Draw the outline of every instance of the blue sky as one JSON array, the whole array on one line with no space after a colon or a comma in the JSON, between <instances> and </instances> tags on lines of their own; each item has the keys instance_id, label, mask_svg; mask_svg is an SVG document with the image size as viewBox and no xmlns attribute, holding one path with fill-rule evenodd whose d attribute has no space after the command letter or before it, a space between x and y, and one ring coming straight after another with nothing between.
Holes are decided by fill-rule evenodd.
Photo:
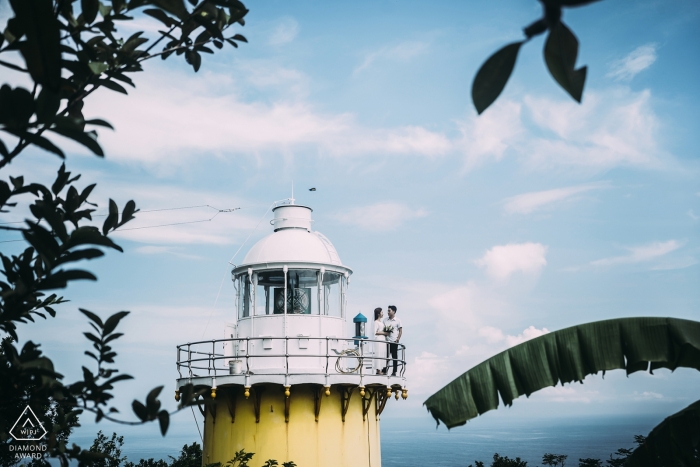
<instances>
[{"instance_id":1,"label":"blue sky","mask_svg":"<svg viewBox=\"0 0 700 467\"><path fill-rule=\"evenodd\" d=\"M700 12L696 1L602 2L565 12L564 19L581 41L578 63L589 67L582 105L571 100L548 75L542 57L543 37L524 45L510 82L497 102L478 118L470 102L471 81L481 63L500 46L523 37L520 29L539 17L540 5L535 1L471 2L251 2L243 33L251 43L204 57L199 74L179 59L148 62L129 97L105 91L92 96L84 113L110 121L117 130L99 132L108 157L102 161L71 145L67 168L97 182L101 210L109 196L123 204L133 198L143 210L209 205L217 209L242 208L202 223L128 231L117 235L126 251L91 264L101 280L70 288L58 319L22 327L25 338L38 339L68 377L77 377L87 343L81 335L88 327L77 306L105 314L131 309L120 344L120 367L138 378L123 385L118 398L123 407L157 384L173 388L175 344L223 336L223 324L232 318L233 290L227 278L228 262L250 234L234 263L241 260L250 246L272 230L263 215L272 202L290 196L293 181L297 202L314 207L315 227L334 243L344 263L354 269L349 298L350 311L368 314L375 306L398 305L409 355L409 401L391 406L387 416L427 416L420 405L427 396L476 363L526 338L579 323L625 316L670 316L697 320L700 301L700 174L698 160ZM624 373L588 378L584 384L548 389L489 416L510 417L656 413L669 414L697 398L698 373L680 371L624 377ZM141 214L130 228L209 219L217 212L210 207ZM48 179L60 163L50 154L29 152L9 170ZM153 31L156 26L141 17L135 25ZM11 252L21 244L7 243L2 251ZM3 83L16 77L2 70Z\"/></svg>"}]
</instances>

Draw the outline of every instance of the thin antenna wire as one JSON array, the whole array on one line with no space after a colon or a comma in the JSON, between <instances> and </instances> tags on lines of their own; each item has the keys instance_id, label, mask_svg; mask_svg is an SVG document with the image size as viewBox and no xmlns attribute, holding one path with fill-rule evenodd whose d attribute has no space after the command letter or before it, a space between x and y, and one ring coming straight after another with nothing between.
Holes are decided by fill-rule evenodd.
<instances>
[{"instance_id":1,"label":"thin antenna wire","mask_svg":"<svg viewBox=\"0 0 700 467\"><path fill-rule=\"evenodd\" d=\"M278 203L289 199L278 200L272 203L267 209L255 227L248 236L231 258L228 262L229 265L235 266L232 262L237 255L253 234L257 229L266 216L270 209ZM228 265L227 265L223 275L217 295L215 301L208 318L206 325L202 334L202 338L204 337L217 303L226 277L226 273L228 272Z\"/></svg>"},{"instance_id":2,"label":"thin antenna wire","mask_svg":"<svg viewBox=\"0 0 700 467\"><path fill-rule=\"evenodd\" d=\"M193 407L194 406L190 406L192 410L193 417L195 421L202 443L203 443L203 439L201 431L199 427L198 421L194 412Z\"/></svg>"},{"instance_id":3,"label":"thin antenna wire","mask_svg":"<svg viewBox=\"0 0 700 467\"><path fill-rule=\"evenodd\" d=\"M164 224L152 226L146 226L129 228L119 229L115 230L122 231L137 230L144 229L160 227L178 225L206 222L211 221L221 213L233 212L242 208L239 208L223 209L217 209L218 212L208 219L199 220L195 221L189 221L176 223Z\"/></svg>"},{"instance_id":4,"label":"thin antenna wire","mask_svg":"<svg viewBox=\"0 0 700 467\"><path fill-rule=\"evenodd\" d=\"M168 208L145 210L139 210L138 212L139 214L143 213L147 213L154 212L175 210L190 209L196 208L207 207L219 211L223 211L230 212L225 210L220 210L210 205L197 205L195 206L178 207L172 208ZM26 221L14 221L12 222L1 222L0 225L24 223ZM105 217L109 214L92 214L92 217ZM120 214L123 212L117 212ZM240 209L239 207L235 209Z\"/></svg>"},{"instance_id":5,"label":"thin antenna wire","mask_svg":"<svg viewBox=\"0 0 700 467\"><path fill-rule=\"evenodd\" d=\"M171 208L157 209L145 211L138 211L141 212L149 212L164 211L206 207L217 210L216 214L210 218L201 220L180 222L176 223L163 224L151 226L147 226L127 228L121 228L115 229L121 232L133 230L137 230L179 225L198 223L211 221L221 213L228 213L243 209L239 207L226 209L219 209L209 205L198 205L200 206L195 206ZM24 241L23 239L0 241L0 243L6 243ZM18 223L22 223L25 221L14 222L0 223L0 225ZM92 217L103 217L107 215L95 215Z\"/></svg>"}]
</instances>

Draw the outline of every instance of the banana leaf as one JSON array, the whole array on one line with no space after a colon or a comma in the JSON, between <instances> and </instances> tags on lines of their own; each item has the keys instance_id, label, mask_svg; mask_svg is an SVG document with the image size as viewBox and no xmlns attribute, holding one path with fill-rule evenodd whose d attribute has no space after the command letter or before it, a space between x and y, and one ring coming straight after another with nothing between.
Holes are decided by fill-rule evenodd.
<instances>
[{"instance_id":1,"label":"banana leaf","mask_svg":"<svg viewBox=\"0 0 700 467\"><path fill-rule=\"evenodd\" d=\"M652 430L641 445L627 458L625 466L630 467L684 466L700 466L700 401L697 401L686 408L667 418Z\"/></svg>"},{"instance_id":2,"label":"banana leaf","mask_svg":"<svg viewBox=\"0 0 700 467\"><path fill-rule=\"evenodd\" d=\"M499 395L505 405L512 406L512 401L523 394L527 396L543 388L576 381L581 383L587 375L618 369L625 369L628 375L637 371L651 371L660 368L675 369L681 367L700 369L700 322L671 318L623 318L587 323L549 333L506 350L472 368L429 397L424 404L439 425L441 420L448 428L463 425L469 420L499 406Z\"/></svg>"}]
</instances>

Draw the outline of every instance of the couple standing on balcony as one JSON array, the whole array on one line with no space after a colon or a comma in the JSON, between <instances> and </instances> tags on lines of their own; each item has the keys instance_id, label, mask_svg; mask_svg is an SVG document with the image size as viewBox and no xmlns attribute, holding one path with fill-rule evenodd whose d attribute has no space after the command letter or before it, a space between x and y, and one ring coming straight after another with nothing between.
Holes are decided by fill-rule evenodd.
<instances>
[{"instance_id":1,"label":"couple standing on balcony","mask_svg":"<svg viewBox=\"0 0 700 467\"><path fill-rule=\"evenodd\" d=\"M389 343L385 345L379 342L374 343L375 347L374 351L376 374L386 375L389 367L388 353L390 353L393 364L393 369L392 376L396 376L398 363L398 345L402 335L402 325L400 319L396 318L397 306L391 305L387 308L388 317L382 320L383 316L382 308L375 308L374 313L375 318L374 337L375 340L381 340L385 339Z\"/></svg>"}]
</instances>

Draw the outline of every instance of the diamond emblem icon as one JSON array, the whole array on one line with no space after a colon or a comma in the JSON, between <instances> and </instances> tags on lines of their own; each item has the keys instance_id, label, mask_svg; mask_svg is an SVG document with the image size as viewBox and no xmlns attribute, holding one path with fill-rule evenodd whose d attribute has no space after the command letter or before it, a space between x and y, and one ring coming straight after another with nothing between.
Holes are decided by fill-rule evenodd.
<instances>
[{"instance_id":1,"label":"diamond emblem icon","mask_svg":"<svg viewBox=\"0 0 700 467\"><path fill-rule=\"evenodd\" d=\"M27 406L13 426L10 433L13 438L18 441L39 441L48 433L29 406Z\"/></svg>"}]
</instances>

